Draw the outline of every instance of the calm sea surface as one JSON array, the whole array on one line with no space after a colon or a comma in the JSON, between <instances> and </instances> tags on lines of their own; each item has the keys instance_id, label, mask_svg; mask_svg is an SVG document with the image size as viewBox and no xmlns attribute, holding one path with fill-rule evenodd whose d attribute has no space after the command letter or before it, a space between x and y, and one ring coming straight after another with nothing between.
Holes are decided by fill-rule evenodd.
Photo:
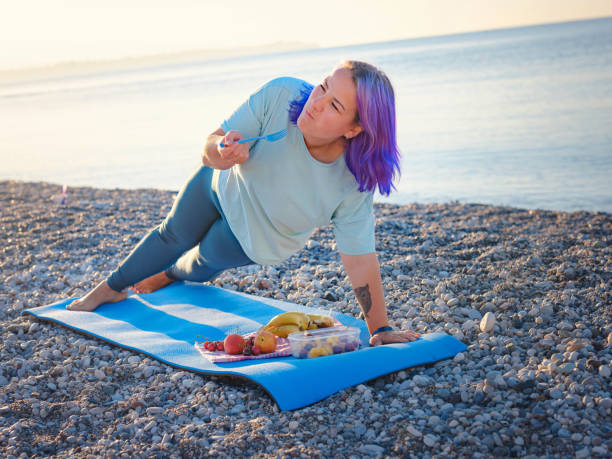
<instances>
[{"instance_id":1,"label":"calm sea surface","mask_svg":"<svg viewBox=\"0 0 612 459\"><path fill-rule=\"evenodd\" d=\"M0 178L50 182L72 186L86 185L107 188L153 188L177 190L199 164L203 141L257 86L281 74L299 77L315 83L344 57L369 61L386 70L396 88L398 118L398 140L403 155L402 174L394 194L378 201L399 203L460 201L559 210L590 210L612 212L612 18L595 20L324 49L316 49L98 73L0 85Z\"/></svg>"}]
</instances>

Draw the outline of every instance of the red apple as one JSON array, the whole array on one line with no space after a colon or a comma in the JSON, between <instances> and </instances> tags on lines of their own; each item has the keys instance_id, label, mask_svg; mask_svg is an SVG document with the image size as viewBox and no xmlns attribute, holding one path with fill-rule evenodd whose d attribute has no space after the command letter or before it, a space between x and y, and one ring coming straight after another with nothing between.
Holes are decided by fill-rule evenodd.
<instances>
[{"instance_id":1,"label":"red apple","mask_svg":"<svg viewBox=\"0 0 612 459\"><path fill-rule=\"evenodd\" d=\"M226 353L234 355L242 353L245 346L244 338L240 335L236 334L229 334L225 339L223 343L224 347Z\"/></svg>"}]
</instances>

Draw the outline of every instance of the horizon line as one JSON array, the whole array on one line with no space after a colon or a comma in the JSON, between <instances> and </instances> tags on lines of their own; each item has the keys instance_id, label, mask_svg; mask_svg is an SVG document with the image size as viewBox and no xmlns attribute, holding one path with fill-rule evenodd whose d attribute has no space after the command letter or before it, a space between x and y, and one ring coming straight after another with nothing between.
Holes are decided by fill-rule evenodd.
<instances>
[{"instance_id":1,"label":"horizon line","mask_svg":"<svg viewBox=\"0 0 612 459\"><path fill-rule=\"evenodd\" d=\"M107 68L120 69L122 64L126 64L124 68L186 62L198 60L210 60L222 57L235 57L264 55L282 52L300 51L312 49L330 49L388 43L442 37L448 37L506 30L537 27L542 26L611 19L612 16L595 17L530 24L497 28L487 28L431 35L421 35L390 39L340 44L324 45L312 42L292 41L280 41L270 42L259 45L242 45L223 48L207 48L187 49L174 51L133 55L87 60L83 59L65 60L44 64L38 64L16 67L0 68L0 84L18 80L25 76L46 73L48 77L81 73L93 70L103 70Z\"/></svg>"}]
</instances>

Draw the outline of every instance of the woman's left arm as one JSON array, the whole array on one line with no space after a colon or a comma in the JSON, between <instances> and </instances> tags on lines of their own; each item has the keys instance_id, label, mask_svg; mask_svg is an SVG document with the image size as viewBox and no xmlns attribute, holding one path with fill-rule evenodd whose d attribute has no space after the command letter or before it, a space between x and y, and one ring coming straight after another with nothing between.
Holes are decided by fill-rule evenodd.
<instances>
[{"instance_id":1,"label":"woman's left arm","mask_svg":"<svg viewBox=\"0 0 612 459\"><path fill-rule=\"evenodd\" d=\"M372 252L364 255L354 255L340 254L341 259L353 287L357 300L363 311L370 334L389 325L380 271L380 267L376 253ZM370 345L375 346L381 344L412 341L418 338L421 334L408 330L378 332L370 338Z\"/></svg>"}]
</instances>

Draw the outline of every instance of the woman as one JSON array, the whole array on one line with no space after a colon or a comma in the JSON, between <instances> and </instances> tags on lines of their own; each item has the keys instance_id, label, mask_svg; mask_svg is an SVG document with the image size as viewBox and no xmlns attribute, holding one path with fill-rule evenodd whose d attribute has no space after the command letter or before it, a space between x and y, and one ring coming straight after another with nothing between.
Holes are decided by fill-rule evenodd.
<instances>
[{"instance_id":1,"label":"woman","mask_svg":"<svg viewBox=\"0 0 612 459\"><path fill-rule=\"evenodd\" d=\"M261 87L208 137L202 157L203 165L184 186L165 220L147 235L112 274L84 297L71 303L66 309L91 311L103 303L120 301L126 298L129 286L139 293L152 292L177 280L209 281L226 269L255 263L270 264L280 263L302 248L316 227L332 222L338 250L371 334L370 345L412 341L420 335L409 330L395 331L389 328L380 271L374 241L373 194L377 187L381 194L389 194L394 176L399 170L399 154L396 143L394 93L390 82L384 73L372 65L358 61L346 61L333 70L316 88L297 78L277 78ZM287 136L273 142L263 140L239 144L237 140L276 132L287 128Z\"/></svg>"}]
</instances>

